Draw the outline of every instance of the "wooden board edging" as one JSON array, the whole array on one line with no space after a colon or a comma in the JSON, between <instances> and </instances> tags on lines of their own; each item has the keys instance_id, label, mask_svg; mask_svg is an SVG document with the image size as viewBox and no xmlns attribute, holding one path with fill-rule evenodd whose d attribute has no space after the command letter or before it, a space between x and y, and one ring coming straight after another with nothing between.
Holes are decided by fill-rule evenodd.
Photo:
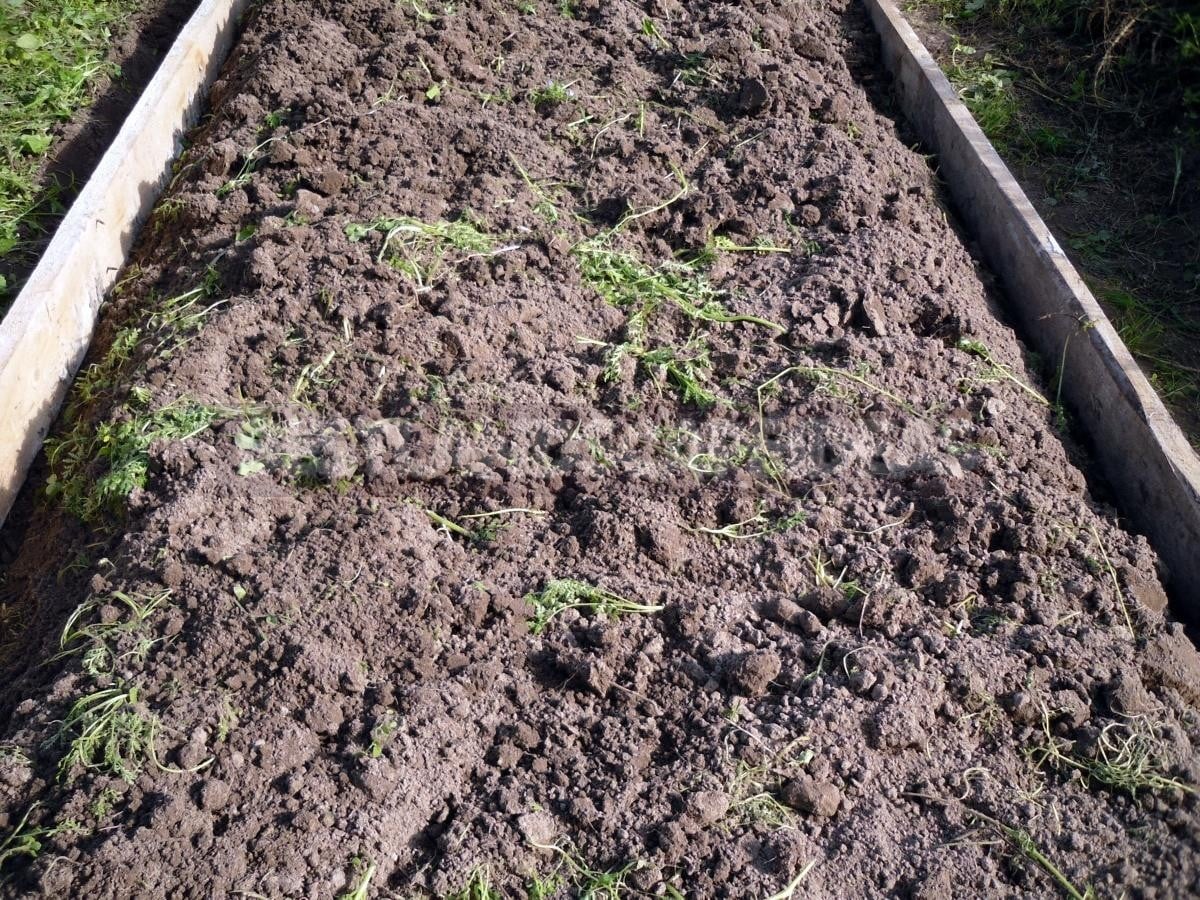
<instances>
[{"instance_id":1,"label":"wooden board edging","mask_svg":"<svg viewBox=\"0 0 1200 900\"><path fill-rule=\"evenodd\" d=\"M891 0L864 0L882 43L882 58L892 77L902 112L937 159L939 170L961 218L978 241L986 260L1003 283L1008 302L1023 326L1024 336L1039 354L1063 366L1062 393L1091 439L1095 454L1119 502L1122 514L1147 536L1168 567L1168 584L1181 613L1194 620L1200 617L1200 460L1086 285L941 70Z\"/></svg>"}]
</instances>

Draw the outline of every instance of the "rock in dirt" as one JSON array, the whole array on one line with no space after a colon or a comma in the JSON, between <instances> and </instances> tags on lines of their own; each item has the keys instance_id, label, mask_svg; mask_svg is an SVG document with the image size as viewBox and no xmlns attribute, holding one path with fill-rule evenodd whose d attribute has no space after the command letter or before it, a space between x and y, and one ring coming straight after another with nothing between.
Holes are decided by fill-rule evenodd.
<instances>
[{"instance_id":1,"label":"rock in dirt","mask_svg":"<svg viewBox=\"0 0 1200 900\"><path fill-rule=\"evenodd\" d=\"M692 819L702 826L714 824L724 817L730 806L730 796L723 791L697 791L687 797L687 810Z\"/></svg>"},{"instance_id":2,"label":"rock in dirt","mask_svg":"<svg viewBox=\"0 0 1200 900\"><path fill-rule=\"evenodd\" d=\"M553 843L556 836L556 824L552 815L543 810L526 813L520 816L517 821L518 829L523 837L531 844L549 845Z\"/></svg>"},{"instance_id":3,"label":"rock in dirt","mask_svg":"<svg viewBox=\"0 0 1200 900\"><path fill-rule=\"evenodd\" d=\"M781 673L781 661L777 654L768 650L758 650L736 657L726 669L724 675L726 684L733 692L746 696L757 696L765 693L769 685Z\"/></svg>"},{"instance_id":4,"label":"rock in dirt","mask_svg":"<svg viewBox=\"0 0 1200 900\"><path fill-rule=\"evenodd\" d=\"M770 103L770 95L766 87L758 78L745 78L741 84L736 99L736 105L739 111L746 114L756 114Z\"/></svg>"},{"instance_id":5,"label":"rock in dirt","mask_svg":"<svg viewBox=\"0 0 1200 900\"><path fill-rule=\"evenodd\" d=\"M833 816L837 811L842 801L842 794L837 787L829 783L816 780L804 774L785 782L781 792L783 801L798 811L824 818Z\"/></svg>"},{"instance_id":6,"label":"rock in dirt","mask_svg":"<svg viewBox=\"0 0 1200 900\"><path fill-rule=\"evenodd\" d=\"M220 779L210 778L201 783L197 796L199 808L210 812L220 810L229 802L231 795L230 785Z\"/></svg>"}]
</instances>

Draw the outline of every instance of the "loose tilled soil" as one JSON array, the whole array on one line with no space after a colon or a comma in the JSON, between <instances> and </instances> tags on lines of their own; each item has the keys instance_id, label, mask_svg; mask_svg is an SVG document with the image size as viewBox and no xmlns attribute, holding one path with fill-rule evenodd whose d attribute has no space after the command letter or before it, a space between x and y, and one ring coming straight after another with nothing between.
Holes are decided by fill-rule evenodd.
<instances>
[{"instance_id":1,"label":"loose tilled soil","mask_svg":"<svg viewBox=\"0 0 1200 900\"><path fill-rule=\"evenodd\" d=\"M100 73L91 87L92 101L56 130L52 149L41 171L38 182L42 190L54 192L54 208L38 218L40 233L27 235L27 242L0 260L0 275L5 276L10 286L20 284L32 271L40 255L52 237L59 217L69 206L105 152L181 29L197 6L198 0L147 0L115 28L106 63L117 68L117 74ZM0 314L5 306L0 298Z\"/></svg>"},{"instance_id":2,"label":"loose tilled soil","mask_svg":"<svg viewBox=\"0 0 1200 900\"><path fill-rule=\"evenodd\" d=\"M9 644L2 708L6 895L196 897L447 896L484 877L505 896L539 896L527 879L558 874L560 897L586 888L584 868L624 872L622 896L766 897L795 884L795 896L1050 896L1070 885L1106 896L1185 896L1200 888L1198 825L1200 659L1166 605L1155 554L1095 498L981 272L943 213L934 177L891 114L874 38L857 4L583 1L566 7L481 0L446 7L379 0L268 0L257 6L103 325L90 372L59 429L68 439L110 422L77 466L58 453L52 471L66 498L113 480L105 447L168 416L200 415L194 435L152 442L147 483L87 527L30 488L4 584ZM582 579L656 610L610 618L574 609L531 631L535 593L558 578ZM154 749L83 747L95 704L114 697L113 717ZM703 277L742 320L689 308ZM457 247L414 238L408 217L455 231ZM650 309L627 286L685 282ZM618 287L595 269L603 258L634 274ZM173 298L204 284L208 293L182 317Z\"/></svg>"}]
</instances>

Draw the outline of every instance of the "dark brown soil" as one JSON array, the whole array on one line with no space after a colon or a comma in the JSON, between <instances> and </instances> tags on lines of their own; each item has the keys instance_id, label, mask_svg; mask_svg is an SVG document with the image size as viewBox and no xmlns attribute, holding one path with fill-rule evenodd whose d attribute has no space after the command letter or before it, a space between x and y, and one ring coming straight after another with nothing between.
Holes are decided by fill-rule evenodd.
<instances>
[{"instance_id":1,"label":"dark brown soil","mask_svg":"<svg viewBox=\"0 0 1200 900\"><path fill-rule=\"evenodd\" d=\"M3 584L11 622L0 771L5 826L54 827L36 858L9 854L7 896L335 897L370 870L368 897L451 896L483 866L503 896L527 896L530 873L563 875L559 896L578 896L587 881L547 844L567 849L598 872L633 865L618 896L770 897L807 871L794 896L1051 896L1059 887L1035 855L1100 896L1187 896L1200 887L1198 832L1200 657L1168 612L1156 555L1095 498L979 268L948 221L930 171L893 116L865 12L855 4L580 1L570 19L545 2L527 15L505 0L455 3L453 11L383 0L264 0L214 91L211 118L196 137L107 317L93 360L103 363L118 326L149 323L116 388L78 406L76 422L129 422L174 402L220 407L213 427L151 448L149 479L118 520L87 528L35 497ZM613 228L608 241L652 266L695 253L714 237L791 248L785 253L719 252L707 273L730 309L781 324L691 322L668 301L648 319L643 349L708 345L714 406L686 403L666 373L629 357L612 367L604 346L637 338L635 323L582 277L580 242ZM127 721L157 721L152 755L124 780L100 759L56 773L78 730L62 724L78 699L117 687ZM387 259L383 228L350 241L346 226L392 216L451 222L468 213L496 242L492 250L448 252L424 291ZM556 578L584 579L658 611L605 618L567 611L533 634L528 596ZM1050 745L1087 767L1136 734L1147 754L1134 794L1041 758ZM221 284L200 327L173 335L148 318L168 298L200 285L211 266ZM152 597L171 594L137 626L119 596ZM72 625L89 631L56 658L67 616L93 599ZM530 102L552 80L570 84L564 103ZM249 179L222 190L269 137ZM475 540L438 525L429 511L459 522Z\"/></svg>"},{"instance_id":2,"label":"dark brown soil","mask_svg":"<svg viewBox=\"0 0 1200 900\"><path fill-rule=\"evenodd\" d=\"M113 40L106 62L120 68L117 77L99 76L92 88L93 100L59 128L54 136L54 144L38 179L43 190L54 189L54 204L62 212L39 217L41 234L30 235L20 249L0 259L0 276L7 278L8 284L19 286L32 271L43 250L52 238L59 217L65 213L101 158L181 29L196 7L199 0L147 0L114 30ZM0 297L0 314L6 303Z\"/></svg>"}]
</instances>

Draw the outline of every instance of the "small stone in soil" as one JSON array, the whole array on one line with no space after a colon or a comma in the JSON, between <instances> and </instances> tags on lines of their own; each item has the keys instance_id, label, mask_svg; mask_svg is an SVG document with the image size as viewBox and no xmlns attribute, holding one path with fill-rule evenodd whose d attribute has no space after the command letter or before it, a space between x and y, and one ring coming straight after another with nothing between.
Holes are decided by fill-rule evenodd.
<instances>
[{"instance_id":1,"label":"small stone in soil","mask_svg":"<svg viewBox=\"0 0 1200 900\"><path fill-rule=\"evenodd\" d=\"M842 801L842 794L833 784L817 781L806 775L801 775L786 782L781 793L785 803L799 811L821 817L829 817L835 814Z\"/></svg>"},{"instance_id":2,"label":"small stone in soil","mask_svg":"<svg viewBox=\"0 0 1200 900\"><path fill-rule=\"evenodd\" d=\"M730 663L725 672L725 680L728 687L736 693L748 696L756 696L765 692L769 684L780 674L781 664L778 654L768 650L757 650L740 656Z\"/></svg>"}]
</instances>

